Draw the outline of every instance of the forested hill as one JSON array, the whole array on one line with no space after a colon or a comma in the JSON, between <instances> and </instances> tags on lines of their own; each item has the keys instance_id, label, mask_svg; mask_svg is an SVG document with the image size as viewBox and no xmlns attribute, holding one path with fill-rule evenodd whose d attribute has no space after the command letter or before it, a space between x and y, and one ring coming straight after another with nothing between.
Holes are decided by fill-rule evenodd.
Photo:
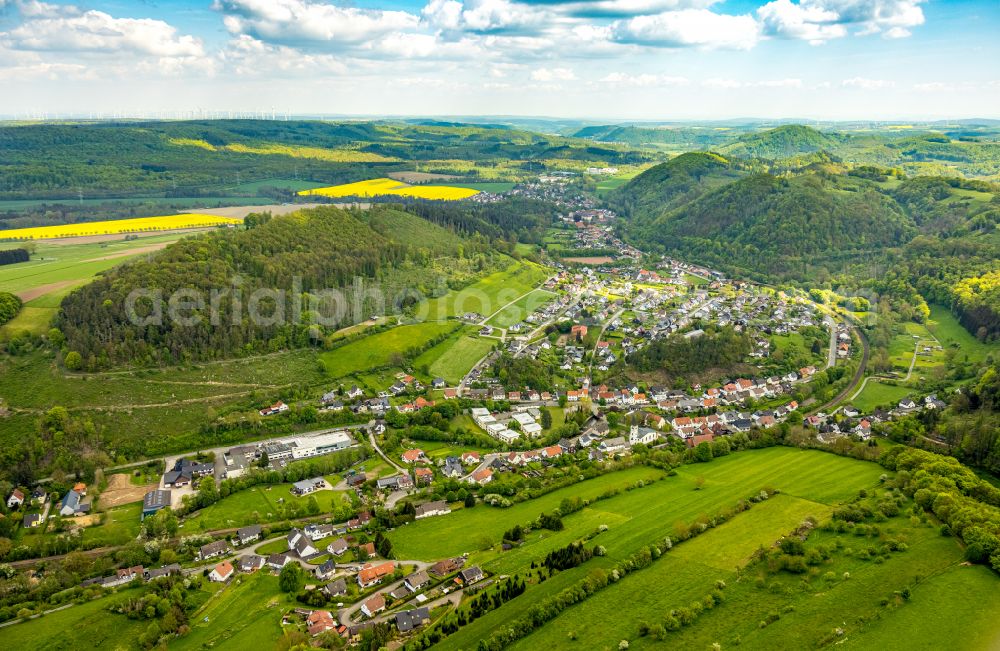
<instances>
[{"instance_id":1,"label":"forested hill","mask_svg":"<svg viewBox=\"0 0 1000 651\"><path fill-rule=\"evenodd\" d=\"M917 233L913 220L892 199L865 182L853 186L850 191L819 175L808 174L790 178L779 178L764 174L751 176L719 187L686 204L649 221L639 219L631 226L633 239L654 243L672 253L732 271L770 279L805 278L812 269L828 264L837 268L860 253L903 244Z\"/></svg>"},{"instance_id":2,"label":"forested hill","mask_svg":"<svg viewBox=\"0 0 1000 651\"><path fill-rule=\"evenodd\" d=\"M334 304L320 299L320 290L346 288L347 305L352 308L355 296L367 295L351 289L359 277L391 299L413 288L426 295L442 292L443 283L466 283L491 264L492 254L485 243L458 237L450 231L415 216L385 207L369 213L321 207L270 219L250 216L246 226L180 240L150 259L121 266L63 299L57 325L66 336L68 350L79 353L85 368L102 368L122 363L144 365L187 360L214 359L321 343L325 333L401 306L366 303L358 314L351 308L338 322L310 328L308 314L313 311L326 317L333 314ZM165 301L179 288L191 288L204 297L205 304L199 309L181 311L182 316L201 316L201 324L185 327L165 317L162 324L138 325L131 321L125 307L128 294L138 288L160 293ZM259 312L264 315L280 314L282 323L266 325L248 318L249 296L258 289L289 290L283 305L270 298L263 299ZM214 289L232 289L237 278L242 291L242 307L229 295L218 298L219 328L210 325L210 292ZM149 315L150 301L141 298L135 307L140 316ZM294 296L301 296L305 318L297 321Z\"/></svg>"},{"instance_id":3,"label":"forested hill","mask_svg":"<svg viewBox=\"0 0 1000 651\"><path fill-rule=\"evenodd\" d=\"M684 154L648 169L611 194L608 199L617 208L636 220L647 221L700 196L709 190L738 179L741 173L738 168L733 167L727 159L717 154L693 152Z\"/></svg>"},{"instance_id":4,"label":"forested hill","mask_svg":"<svg viewBox=\"0 0 1000 651\"><path fill-rule=\"evenodd\" d=\"M745 135L732 142L718 147L721 153L740 158L762 158L772 160L834 149L846 139L842 134L827 134L803 125L785 125L764 132Z\"/></svg>"}]
</instances>

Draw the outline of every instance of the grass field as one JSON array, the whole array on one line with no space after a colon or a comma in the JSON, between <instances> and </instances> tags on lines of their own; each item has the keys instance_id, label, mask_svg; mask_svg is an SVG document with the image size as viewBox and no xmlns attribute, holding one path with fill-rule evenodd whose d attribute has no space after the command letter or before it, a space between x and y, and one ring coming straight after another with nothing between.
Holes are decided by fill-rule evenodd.
<instances>
[{"instance_id":1,"label":"grass field","mask_svg":"<svg viewBox=\"0 0 1000 651\"><path fill-rule=\"evenodd\" d=\"M136 538L140 530L140 519L142 504L138 502L110 509L104 514L105 520L104 524L88 527L83 529L82 537L85 542L94 546L101 546L122 545Z\"/></svg>"},{"instance_id":2,"label":"grass field","mask_svg":"<svg viewBox=\"0 0 1000 651\"><path fill-rule=\"evenodd\" d=\"M848 402L863 412L869 412L877 407L888 405L893 406L904 398L914 393L912 389L905 386L897 386L886 384L870 379L860 394Z\"/></svg>"},{"instance_id":3,"label":"grass field","mask_svg":"<svg viewBox=\"0 0 1000 651\"><path fill-rule=\"evenodd\" d=\"M371 335L345 345L337 349L319 354L319 359L329 377L340 378L372 368L393 364L396 357L411 349L423 346L430 340L455 329L456 323L438 322L425 322L418 324L399 326L386 331Z\"/></svg>"},{"instance_id":4,"label":"grass field","mask_svg":"<svg viewBox=\"0 0 1000 651\"><path fill-rule=\"evenodd\" d=\"M495 327L506 328L522 321L530 314L553 299L555 294L545 290L536 289L492 315L488 323Z\"/></svg>"},{"instance_id":5,"label":"grass field","mask_svg":"<svg viewBox=\"0 0 1000 651\"><path fill-rule=\"evenodd\" d=\"M495 628L526 612L538 600L585 577L590 570L628 556L643 546L671 533L675 521L691 522L701 515L710 515L766 487L780 489L783 494L773 504L760 505L729 523L738 540L722 542L716 535L723 527L706 534L706 550L719 546L720 552L703 552L711 563L722 564L743 559L759 545L781 534L787 521L793 529L807 515L822 517L834 505L860 489L876 486L882 467L819 452L780 448L743 452L700 464L681 467L676 477L668 477L649 486L617 495L563 518L565 529L559 533L533 531L524 545L497 556L483 556L484 568L499 573L525 572L532 561L537 561L550 551L564 546L606 524L609 529L592 540L606 547L608 556L559 574L443 641L445 649L472 649ZM471 520L482 507L412 524L393 533L394 549L433 554L456 550L452 537L459 529L476 530L479 537L501 534L515 522L524 522L557 505L563 497L577 495L587 497L600 492L587 489L587 482L496 513L499 521ZM638 624L633 611L650 598L661 605L671 597L659 593L681 590L681 605L688 603L685 575L691 580L705 578L707 565L668 557L655 566L667 569L647 585L624 591L609 600L608 612L622 613L623 604L628 604L628 621ZM591 628L602 625L600 616L572 619L572 630L578 631L582 649L617 648L618 636L610 647L591 639ZM707 586L698 582L692 594L702 597L725 572L711 567ZM569 633L563 633L523 648L561 648ZM759 527L739 519L754 516L758 508L763 518ZM697 477L704 477L704 488L693 490ZM433 524L448 535L430 534ZM509 513L519 508L523 514Z\"/></svg>"},{"instance_id":6,"label":"grass field","mask_svg":"<svg viewBox=\"0 0 1000 651\"><path fill-rule=\"evenodd\" d=\"M271 486L261 485L237 492L224 498L184 520L184 531L189 535L198 531L208 531L276 521L284 517L279 504L297 503L304 508L310 496L295 496L290 493L291 484L280 484ZM340 505L345 497L345 493L341 491L322 490L311 494L318 500L322 512L331 512L333 504ZM331 485L336 485L340 477L331 476L326 478Z\"/></svg>"},{"instance_id":7,"label":"grass field","mask_svg":"<svg viewBox=\"0 0 1000 651\"><path fill-rule=\"evenodd\" d=\"M466 334L469 329L465 329L426 351L414 360L414 366L419 369L427 365L427 376L431 379L438 377L445 379L450 385L458 384L477 362L489 352L495 344L495 340L476 337Z\"/></svg>"},{"instance_id":8,"label":"grass field","mask_svg":"<svg viewBox=\"0 0 1000 651\"><path fill-rule=\"evenodd\" d=\"M242 220L205 214L185 213L183 214L104 221L84 222L73 224L16 229L0 230L0 239L25 240L38 240L60 238L173 230L240 224Z\"/></svg>"},{"instance_id":9,"label":"grass field","mask_svg":"<svg viewBox=\"0 0 1000 651\"><path fill-rule=\"evenodd\" d=\"M261 180L243 183L229 189L238 192L259 192L262 188L271 187L290 190L295 192L322 187L323 184L295 179L271 178Z\"/></svg>"},{"instance_id":10,"label":"grass field","mask_svg":"<svg viewBox=\"0 0 1000 651\"><path fill-rule=\"evenodd\" d=\"M267 395L280 386L322 383L325 377L313 351L302 350L264 356L191 366L86 375L66 375L45 352L36 352L21 356L0 358L0 393L8 406L20 410L5 419L0 431L0 443L7 443L18 437L33 435L38 414L56 405L65 406L76 415L87 416L101 429L112 450L123 444L148 441L149 423L156 422L157 444L195 431L212 417L212 412L234 404L253 406L252 395L256 391Z\"/></svg>"},{"instance_id":11,"label":"grass field","mask_svg":"<svg viewBox=\"0 0 1000 651\"><path fill-rule=\"evenodd\" d=\"M927 328L941 343L946 349L953 348L957 349L956 359L960 360L964 358L974 362L978 362L984 360L988 354L997 352L1000 348L1000 344L994 342L989 344L979 341L963 327L947 308L939 305L930 305L931 311L930 318L927 323Z\"/></svg>"},{"instance_id":12,"label":"grass field","mask_svg":"<svg viewBox=\"0 0 1000 651\"><path fill-rule=\"evenodd\" d=\"M429 300L419 306L418 312L424 319L439 320L469 312L477 312L485 316L493 313L503 306L535 288L551 275L548 268L529 262L519 262L512 265L505 270L491 274L468 286L456 291L452 291L441 297Z\"/></svg>"},{"instance_id":13,"label":"grass field","mask_svg":"<svg viewBox=\"0 0 1000 651\"><path fill-rule=\"evenodd\" d=\"M249 576L242 576L226 586L211 584L205 589L213 591L212 597L191 618L191 630L188 635L171 642L171 649L249 649L260 648L262 640L275 641L283 634L280 624L286 599L279 589L277 578L261 571Z\"/></svg>"},{"instance_id":14,"label":"grass field","mask_svg":"<svg viewBox=\"0 0 1000 651\"><path fill-rule=\"evenodd\" d=\"M467 198L478 194L478 190L466 187L439 185L409 185L400 181L387 178L380 178L335 186L324 187L301 191L297 194L304 196L351 197L369 197L389 195L402 196L434 200L458 200Z\"/></svg>"},{"instance_id":15,"label":"grass field","mask_svg":"<svg viewBox=\"0 0 1000 651\"><path fill-rule=\"evenodd\" d=\"M130 619L123 615L112 614L106 610L113 604L138 594L139 590L128 590L119 594L78 605L19 624L0 628L0 646L7 649L43 649L57 651L76 651L80 649L113 648L130 648L122 645L122 640L135 641L146 629L148 622L140 619Z\"/></svg>"}]
</instances>

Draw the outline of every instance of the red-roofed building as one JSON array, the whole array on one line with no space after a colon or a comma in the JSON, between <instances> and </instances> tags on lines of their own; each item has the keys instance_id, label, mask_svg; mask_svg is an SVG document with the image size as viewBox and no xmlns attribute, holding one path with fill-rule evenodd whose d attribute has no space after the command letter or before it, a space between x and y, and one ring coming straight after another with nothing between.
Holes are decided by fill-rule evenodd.
<instances>
[{"instance_id":1,"label":"red-roofed building","mask_svg":"<svg viewBox=\"0 0 1000 651\"><path fill-rule=\"evenodd\" d=\"M703 442L711 443L714 439L714 435L710 432L706 433L700 434L691 437L686 440L687 447L692 448L698 445Z\"/></svg>"},{"instance_id":2,"label":"red-roofed building","mask_svg":"<svg viewBox=\"0 0 1000 651\"><path fill-rule=\"evenodd\" d=\"M357 578L359 586L366 588L381 582L384 577L392 574L395 570L395 566L393 562L386 562L378 565L366 564L358 574Z\"/></svg>"},{"instance_id":3,"label":"red-roofed building","mask_svg":"<svg viewBox=\"0 0 1000 651\"><path fill-rule=\"evenodd\" d=\"M309 635L316 636L326 631L336 628L336 624L330 611L317 610L310 613L306 620Z\"/></svg>"}]
</instances>

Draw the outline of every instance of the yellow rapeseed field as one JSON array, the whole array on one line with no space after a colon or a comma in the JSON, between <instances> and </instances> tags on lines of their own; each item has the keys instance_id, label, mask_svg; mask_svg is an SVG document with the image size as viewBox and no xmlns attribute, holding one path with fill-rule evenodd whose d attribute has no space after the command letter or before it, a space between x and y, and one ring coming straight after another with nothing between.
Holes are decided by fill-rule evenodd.
<instances>
[{"instance_id":1,"label":"yellow rapeseed field","mask_svg":"<svg viewBox=\"0 0 1000 651\"><path fill-rule=\"evenodd\" d=\"M394 195L436 200L457 200L467 198L479 193L476 189L469 188L435 185L411 185L395 180L387 178L379 178L342 185L318 188L299 192L300 195L320 195L330 197L347 197L351 196L368 197L383 195Z\"/></svg>"},{"instance_id":2,"label":"yellow rapeseed field","mask_svg":"<svg viewBox=\"0 0 1000 651\"><path fill-rule=\"evenodd\" d=\"M0 240L7 239L30 240L90 236L112 234L162 231L243 223L240 219L204 214L187 213L174 215L103 221L7 230L0 230Z\"/></svg>"}]
</instances>

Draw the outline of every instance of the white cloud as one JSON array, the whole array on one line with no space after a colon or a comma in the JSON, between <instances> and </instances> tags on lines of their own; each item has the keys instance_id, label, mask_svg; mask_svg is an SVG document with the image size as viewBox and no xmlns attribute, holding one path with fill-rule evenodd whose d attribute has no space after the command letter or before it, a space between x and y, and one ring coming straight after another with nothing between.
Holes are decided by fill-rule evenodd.
<instances>
[{"instance_id":1,"label":"white cloud","mask_svg":"<svg viewBox=\"0 0 1000 651\"><path fill-rule=\"evenodd\" d=\"M776 79L770 80L742 81L726 78L710 78L700 82L703 87L714 89L766 88L803 88L804 85L801 79L795 78Z\"/></svg>"},{"instance_id":2,"label":"white cloud","mask_svg":"<svg viewBox=\"0 0 1000 651\"><path fill-rule=\"evenodd\" d=\"M750 49L758 42L759 28L757 22L749 15L736 16L717 14L707 10L689 9L652 15L644 15L613 23L611 27L613 39L617 42L660 47L684 47L697 46L715 48Z\"/></svg>"},{"instance_id":3,"label":"white cloud","mask_svg":"<svg viewBox=\"0 0 1000 651\"><path fill-rule=\"evenodd\" d=\"M530 76L533 81L545 82L560 81L571 81L576 79L576 75L572 70L567 68L558 67L556 68L540 68L533 71Z\"/></svg>"},{"instance_id":4,"label":"white cloud","mask_svg":"<svg viewBox=\"0 0 1000 651\"><path fill-rule=\"evenodd\" d=\"M863 78L864 77L853 77L855 78L846 79L841 82L841 85L846 88L855 88L867 90L874 90L895 87L894 82L887 80Z\"/></svg>"},{"instance_id":5,"label":"white cloud","mask_svg":"<svg viewBox=\"0 0 1000 651\"><path fill-rule=\"evenodd\" d=\"M685 86L690 84L690 80L685 77L651 74L634 74L615 72L607 75L599 80L601 83L618 87L660 87Z\"/></svg>"},{"instance_id":6,"label":"white cloud","mask_svg":"<svg viewBox=\"0 0 1000 651\"><path fill-rule=\"evenodd\" d=\"M24 22L8 31L0 34L0 40L15 49L41 51L70 52L92 52L105 54L128 53L175 58L204 57L205 50L201 40L192 36L179 34L176 28L163 21L150 19L116 18L106 13L94 10L82 11L73 6L32 2L19 5Z\"/></svg>"},{"instance_id":7,"label":"white cloud","mask_svg":"<svg viewBox=\"0 0 1000 651\"><path fill-rule=\"evenodd\" d=\"M287 46L268 44L247 35L241 35L232 39L220 56L224 63L236 74L252 76L267 75L272 73L312 75L325 73L340 74L346 72L347 66L336 57L329 55L303 53Z\"/></svg>"},{"instance_id":8,"label":"white cloud","mask_svg":"<svg viewBox=\"0 0 1000 651\"><path fill-rule=\"evenodd\" d=\"M418 26L419 17L404 11L387 11L360 9L307 0L217 0L212 7L225 15L223 21L227 30L234 35L250 35L263 41L291 45L330 44L359 44L390 33L411 30Z\"/></svg>"},{"instance_id":9,"label":"white cloud","mask_svg":"<svg viewBox=\"0 0 1000 651\"><path fill-rule=\"evenodd\" d=\"M881 33L888 38L902 38L910 35L910 29L924 23L924 17L920 4L925 0L798 0L774 0L758 8L757 12L766 35L786 38L806 40L813 44L820 44L832 39L846 36L852 26L858 35Z\"/></svg>"},{"instance_id":10,"label":"white cloud","mask_svg":"<svg viewBox=\"0 0 1000 651\"><path fill-rule=\"evenodd\" d=\"M535 33L552 24L554 18L549 11L506 0L466 0L462 2L455 0L431 0L424 8L421 13L424 22L432 28L447 31L465 31L483 34L508 32Z\"/></svg>"}]
</instances>

